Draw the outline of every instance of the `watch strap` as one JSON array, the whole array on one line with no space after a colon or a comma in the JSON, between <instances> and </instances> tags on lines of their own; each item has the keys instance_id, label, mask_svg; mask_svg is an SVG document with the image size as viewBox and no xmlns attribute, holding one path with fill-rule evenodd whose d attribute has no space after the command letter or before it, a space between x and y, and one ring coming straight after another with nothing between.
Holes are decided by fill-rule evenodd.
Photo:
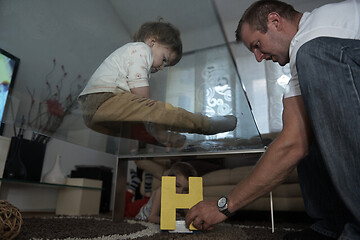
<instances>
[{"instance_id":1,"label":"watch strap","mask_svg":"<svg viewBox=\"0 0 360 240\"><path fill-rule=\"evenodd\" d=\"M232 216L232 213L229 212L228 209L222 209L224 210L219 211L225 215L225 216L230 217Z\"/></svg>"}]
</instances>

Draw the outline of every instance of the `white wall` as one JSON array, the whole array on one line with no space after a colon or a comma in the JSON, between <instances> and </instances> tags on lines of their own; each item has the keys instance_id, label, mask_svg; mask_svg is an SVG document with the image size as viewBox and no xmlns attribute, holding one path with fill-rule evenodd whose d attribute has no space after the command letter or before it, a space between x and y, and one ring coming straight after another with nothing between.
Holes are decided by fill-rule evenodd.
<instances>
[{"instance_id":1,"label":"white wall","mask_svg":"<svg viewBox=\"0 0 360 240\"><path fill-rule=\"evenodd\" d=\"M40 92L39 86L45 85L45 76L52 67L52 58L56 58L57 62L64 65L68 73L75 77L79 74L88 79L107 55L130 39L129 35L107 1L91 0L30 0L0 0L0 47L21 59L20 66L15 85L14 96L19 99L20 105L17 115L18 120L27 108L29 103L26 87L33 88ZM54 139L48 143L44 164L43 175L49 170L53 163L57 154L62 154L64 172L68 175L75 165L99 165L115 167L115 156ZM25 187L18 185L7 188L7 184L2 184L2 191L10 201L22 210L54 210L56 205L57 189L38 187ZM11 130L8 137L11 137Z\"/></svg>"},{"instance_id":2,"label":"white wall","mask_svg":"<svg viewBox=\"0 0 360 240\"><path fill-rule=\"evenodd\" d=\"M0 4L0 47L20 58L20 65L19 70L13 91L12 99L16 99L19 105L15 118L18 126L24 115L26 119L30 105L30 95L27 89L34 91L37 99L44 98L47 94L45 80L52 67L54 57L57 63L57 71L51 74L49 80L54 86L62 74L60 65L64 65L67 76L67 80L63 82L62 90L63 98L65 98L70 89L70 85L79 74L85 79L88 79L104 59L112 52L130 39L129 35L108 1L88 0L59 0L2 0ZM71 123L71 129L68 124L66 129L62 129L62 133L77 130L82 134L84 129L88 130L83 123L80 111L75 111ZM9 111L5 119L14 119ZM66 140L67 134L62 134L62 139ZM98 143L104 142L100 137Z\"/></svg>"},{"instance_id":3,"label":"white wall","mask_svg":"<svg viewBox=\"0 0 360 240\"><path fill-rule=\"evenodd\" d=\"M89 77L104 59L107 56L114 50L130 39L128 34L107 1L89 0L64 0L60 1L56 0L34 0L30 1L22 0L2 0L0 3L0 43L1 47L9 51L21 59L21 63L15 88L20 92L24 92L25 86L39 86L44 83L45 74L51 69L52 59L56 58L58 62L64 64L68 71L76 76L79 74Z\"/></svg>"}]
</instances>

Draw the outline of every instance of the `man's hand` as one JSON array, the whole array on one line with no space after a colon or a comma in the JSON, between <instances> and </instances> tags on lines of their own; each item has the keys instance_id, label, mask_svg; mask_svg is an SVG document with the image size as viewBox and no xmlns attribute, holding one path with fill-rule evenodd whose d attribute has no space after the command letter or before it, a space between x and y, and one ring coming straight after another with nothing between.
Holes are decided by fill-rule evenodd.
<instances>
[{"instance_id":1,"label":"man's hand","mask_svg":"<svg viewBox=\"0 0 360 240\"><path fill-rule=\"evenodd\" d=\"M212 230L214 225L215 225L226 220L227 218L225 215L218 210L217 203L216 201L201 201L194 206L190 209L186 216L186 225L188 228L191 223L198 229L203 231L208 230Z\"/></svg>"}]
</instances>

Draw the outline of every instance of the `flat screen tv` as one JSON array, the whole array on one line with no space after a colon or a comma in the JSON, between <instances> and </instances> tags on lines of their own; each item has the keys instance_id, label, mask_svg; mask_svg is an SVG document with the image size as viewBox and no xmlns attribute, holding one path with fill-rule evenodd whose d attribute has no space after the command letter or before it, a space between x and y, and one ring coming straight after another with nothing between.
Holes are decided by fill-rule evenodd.
<instances>
[{"instance_id":1,"label":"flat screen tv","mask_svg":"<svg viewBox=\"0 0 360 240\"><path fill-rule=\"evenodd\" d=\"M8 96L14 84L20 61L21 60L10 53L0 48L0 119L1 125L0 130L0 134L2 134L3 126L3 116Z\"/></svg>"}]
</instances>

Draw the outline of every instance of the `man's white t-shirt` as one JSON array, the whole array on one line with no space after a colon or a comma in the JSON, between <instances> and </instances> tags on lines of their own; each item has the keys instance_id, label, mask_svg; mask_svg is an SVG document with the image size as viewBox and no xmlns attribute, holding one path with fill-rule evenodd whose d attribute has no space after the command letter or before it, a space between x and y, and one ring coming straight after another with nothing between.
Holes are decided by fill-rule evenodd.
<instances>
[{"instance_id":1,"label":"man's white t-shirt","mask_svg":"<svg viewBox=\"0 0 360 240\"><path fill-rule=\"evenodd\" d=\"M344 2L329 4L325 5L310 12L305 12L302 17L299 24L299 30L292 40L290 46L289 52L290 60L291 78L285 90L284 97L286 98L294 96L301 95L299 82L298 81L298 76L296 68L296 54L300 47L305 43L317 37L330 37L352 39L360 39L360 17L359 13L360 9L360 0L349 0Z\"/></svg>"},{"instance_id":2,"label":"man's white t-shirt","mask_svg":"<svg viewBox=\"0 0 360 240\"><path fill-rule=\"evenodd\" d=\"M150 73L153 62L153 55L150 47L146 44L142 42L133 42L125 45L116 50L105 59L92 76L85 87L80 96L92 93L107 92L117 93L125 91L130 92L130 89L140 87L149 86Z\"/></svg>"}]
</instances>

